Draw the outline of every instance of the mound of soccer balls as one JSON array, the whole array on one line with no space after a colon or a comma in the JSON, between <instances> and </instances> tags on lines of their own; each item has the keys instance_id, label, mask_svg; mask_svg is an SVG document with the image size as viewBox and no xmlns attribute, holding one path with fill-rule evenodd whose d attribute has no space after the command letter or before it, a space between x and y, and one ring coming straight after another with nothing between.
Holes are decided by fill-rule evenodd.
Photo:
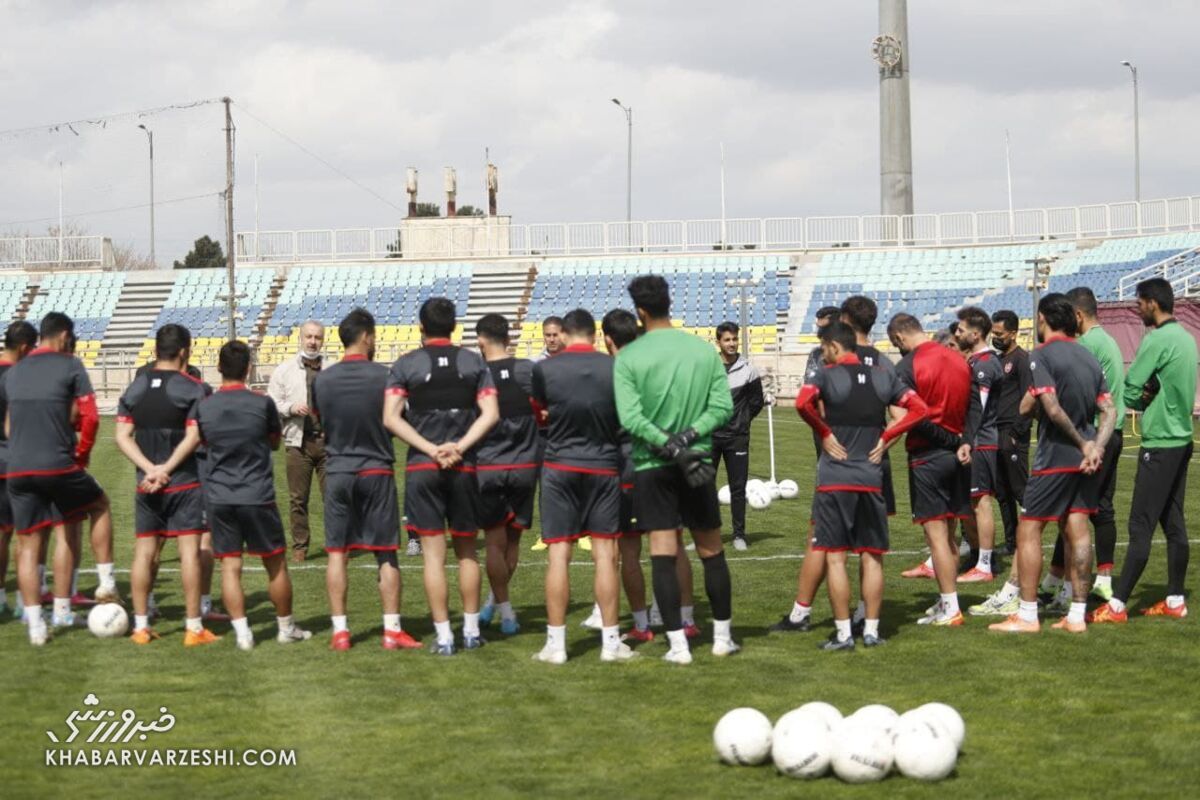
<instances>
[{"instance_id":1,"label":"mound of soccer balls","mask_svg":"<svg viewBox=\"0 0 1200 800\"><path fill-rule=\"evenodd\" d=\"M817 779L831 772L846 783L864 783L882 780L894 769L907 778L923 781L940 781L954 772L965 734L965 724L956 709L941 703L929 703L901 714L882 704L866 705L846 718L828 702L809 702L785 714L772 726L768 717L756 709L744 707L731 710L721 718L714 729L713 740L718 758L730 765L753 766L772 761L780 774L799 779Z\"/></svg>"},{"instance_id":2,"label":"mound of soccer balls","mask_svg":"<svg viewBox=\"0 0 1200 800\"><path fill-rule=\"evenodd\" d=\"M746 482L746 495L747 505L756 510L761 510L770 506L773 500L780 499L791 499L797 496L799 489L795 481L788 479L777 482L752 479ZM727 505L731 504L731 490L729 485L723 485L718 491L718 498L721 504Z\"/></svg>"}]
</instances>

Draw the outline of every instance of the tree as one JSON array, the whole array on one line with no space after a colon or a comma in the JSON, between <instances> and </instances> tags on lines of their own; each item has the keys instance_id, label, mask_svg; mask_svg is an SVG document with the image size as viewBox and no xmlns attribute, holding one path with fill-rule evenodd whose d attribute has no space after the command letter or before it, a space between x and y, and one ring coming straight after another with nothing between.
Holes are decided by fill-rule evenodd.
<instances>
[{"instance_id":1,"label":"tree","mask_svg":"<svg viewBox=\"0 0 1200 800\"><path fill-rule=\"evenodd\" d=\"M456 216L461 217L480 217L484 216L484 211L471 205L465 205L457 209Z\"/></svg>"},{"instance_id":2,"label":"tree","mask_svg":"<svg viewBox=\"0 0 1200 800\"><path fill-rule=\"evenodd\" d=\"M205 235L195 241L192 251L187 254L183 262L174 261L174 269L225 268L226 260L220 243Z\"/></svg>"},{"instance_id":3,"label":"tree","mask_svg":"<svg viewBox=\"0 0 1200 800\"><path fill-rule=\"evenodd\" d=\"M415 217L441 217L441 208L437 203L420 202L416 204Z\"/></svg>"}]
</instances>

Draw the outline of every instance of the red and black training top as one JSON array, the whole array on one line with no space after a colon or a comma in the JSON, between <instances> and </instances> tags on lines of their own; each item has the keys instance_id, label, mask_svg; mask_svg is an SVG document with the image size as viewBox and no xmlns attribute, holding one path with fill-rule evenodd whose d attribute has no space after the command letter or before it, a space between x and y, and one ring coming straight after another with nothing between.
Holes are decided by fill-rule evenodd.
<instances>
[{"instance_id":1,"label":"red and black training top","mask_svg":"<svg viewBox=\"0 0 1200 800\"><path fill-rule=\"evenodd\" d=\"M395 460L390 435L383 423L384 398L388 380L388 368L369 360L363 355L351 354L318 373L312 386L313 410L321 420L326 439L326 472L331 473L359 473L370 470L390 471Z\"/></svg>"},{"instance_id":2,"label":"red and black training top","mask_svg":"<svg viewBox=\"0 0 1200 800\"><path fill-rule=\"evenodd\" d=\"M497 424L477 446L477 462L480 469L507 470L536 468L538 464L538 427L531 401L533 362L527 359L509 357L486 363L497 391L500 418Z\"/></svg>"},{"instance_id":3,"label":"red and black training top","mask_svg":"<svg viewBox=\"0 0 1200 800\"><path fill-rule=\"evenodd\" d=\"M543 464L548 468L567 468L571 470L617 475L621 465L621 439L623 435L616 409L613 382L613 359L587 344L570 345L553 358L539 362L534 366L532 398L536 408L546 415L547 438Z\"/></svg>"},{"instance_id":4,"label":"red and black training top","mask_svg":"<svg viewBox=\"0 0 1200 800\"><path fill-rule=\"evenodd\" d=\"M1059 334L1050 337L1031 354L1030 365L1033 384L1029 391L1034 397L1052 392L1078 432L1085 440L1095 439L1096 431L1093 422L1097 414L1099 404L1109 397L1109 388L1098 360L1074 339ZM1080 471L1082 453L1067 434L1048 418L1039 400L1037 407L1038 425L1038 444L1031 471L1033 475Z\"/></svg>"},{"instance_id":5,"label":"red and black training top","mask_svg":"<svg viewBox=\"0 0 1200 800\"><path fill-rule=\"evenodd\" d=\"M142 453L154 464L163 464L183 439L187 426L195 424L195 407L211 393L203 382L181 371L150 369L138 373L119 400L117 421L134 424L134 439ZM194 452L171 474L168 489L198 488L199 474ZM138 484L145 478L140 468L136 474Z\"/></svg>"},{"instance_id":6,"label":"red and black training top","mask_svg":"<svg viewBox=\"0 0 1200 800\"><path fill-rule=\"evenodd\" d=\"M4 373L0 382L0 402L5 403L10 421L7 476L64 474L82 469L79 450L71 417L72 404L78 403L81 415L88 416L81 430L80 445L87 439L94 441L95 427L98 423L94 394L85 366L74 356L45 348L38 348Z\"/></svg>"},{"instance_id":7,"label":"red and black training top","mask_svg":"<svg viewBox=\"0 0 1200 800\"><path fill-rule=\"evenodd\" d=\"M938 426L956 438L964 432L971 387L971 374L965 359L934 341L928 341L920 345L904 356L897 366L897 371L903 381L919 395L929 409L928 423ZM940 448L922 424L912 431L905 442L910 455Z\"/></svg>"}]
</instances>

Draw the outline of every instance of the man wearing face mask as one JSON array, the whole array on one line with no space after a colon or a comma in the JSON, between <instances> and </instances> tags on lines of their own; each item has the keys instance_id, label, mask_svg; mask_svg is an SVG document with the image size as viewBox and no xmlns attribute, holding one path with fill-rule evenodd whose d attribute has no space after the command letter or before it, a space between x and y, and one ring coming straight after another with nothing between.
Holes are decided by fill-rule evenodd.
<instances>
[{"instance_id":1,"label":"man wearing face mask","mask_svg":"<svg viewBox=\"0 0 1200 800\"><path fill-rule=\"evenodd\" d=\"M302 325L300 331L301 350L296 356L279 365L272 374L268 386L268 394L275 403L282 422L290 503L290 526L292 533L292 561L301 564L306 558L310 535L308 508L314 471L323 497L325 486L325 438L321 421L312 410L313 384L323 367L322 350L325 333L323 324L311 319Z\"/></svg>"},{"instance_id":2,"label":"man wearing face mask","mask_svg":"<svg viewBox=\"0 0 1200 800\"><path fill-rule=\"evenodd\" d=\"M999 310L992 315L992 346L1000 355L1003 376L994 398L997 408L998 447L996 499L1001 511L1006 553L1015 554L1017 521L1028 477L1028 459L1030 440L1031 420L1019 414L1020 399L1027 393L1032 382L1028 352L1017 345L1018 317L1012 310Z\"/></svg>"}]
</instances>

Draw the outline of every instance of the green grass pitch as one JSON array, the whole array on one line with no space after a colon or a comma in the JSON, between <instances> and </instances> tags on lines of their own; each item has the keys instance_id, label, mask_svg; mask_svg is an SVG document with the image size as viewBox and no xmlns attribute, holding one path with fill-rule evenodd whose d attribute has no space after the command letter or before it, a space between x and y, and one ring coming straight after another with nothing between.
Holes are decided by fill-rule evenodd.
<instances>
[{"instance_id":1,"label":"green grass pitch","mask_svg":"<svg viewBox=\"0 0 1200 800\"><path fill-rule=\"evenodd\" d=\"M370 559L356 559L351 573L350 622L357 641L349 653L331 653L321 556L293 571L297 620L317 634L310 643L285 648L273 643L273 617L261 570L247 574L250 617L260 642L253 653L238 652L226 624L221 643L194 651L182 647L182 604L174 548L167 549L159 587L162 639L149 647L96 639L83 629L60 634L41 650L28 648L22 624L7 617L0 625L0 797L271 796L436 796L775 797L820 793L850 797L1030 797L1193 797L1200 780L1200 641L1196 620L1133 619L1126 627L1096 627L1080 638L1045 630L1040 636L1015 638L987 632L985 620L970 619L963 629L919 629L913 622L935 594L931 582L901 580L898 573L920 558L921 533L907 521L905 470L895 469L901 508L893 523L883 626L887 647L845 654L816 651L832 627L826 597L818 595L813 633L767 636L766 627L791 607L810 502L814 459L809 431L793 414L781 409L777 426L778 477L798 480L801 496L749 514L750 551L730 554L735 596L734 634L745 650L734 659L714 660L703 643L691 668L662 664L662 637L631 664L600 664L597 636L578 627L590 607L591 568L577 551L568 628L570 661L559 669L530 661L543 642L542 555L525 551L513 590L524 630L507 641L493 629L489 647L443 660L422 652L385 652L378 646L381 624ZM831 778L805 785L763 768L726 768L714 758L710 732L719 716L735 706L755 706L774 718L806 701L831 701L846 714L867 703L885 703L901 711L935 699L955 705L966 720L968 738L951 782L927 786L893 775L883 785L846 786ZM64 719L91 692L109 708L133 708L145 719L165 705L177 719L174 728L141 746L165 748L288 748L297 751L295 768L57 768L44 766L45 730L64 731ZM132 537L133 470L117 452L107 420L91 468L113 498L119 583L127 596ZM431 635L418 560L402 557L405 627L428 641ZM1164 594L1164 552L1160 536L1131 607L1138 609ZM769 475L765 420L754 429L752 475ZM1127 513L1136 461L1123 458L1118 493L1119 519ZM1200 520L1199 470L1193 469L1187 513ZM962 592L964 603L978 601L988 590L974 586ZM314 537L321 541L321 504L316 501ZM286 497L281 462L276 474L282 508ZM1117 561L1123 561L1125 533L1122 521ZM90 594L96 580L89 573L80 582ZM700 596L698 614L707 623L707 607ZM452 590L455 625L462 612Z\"/></svg>"}]
</instances>

